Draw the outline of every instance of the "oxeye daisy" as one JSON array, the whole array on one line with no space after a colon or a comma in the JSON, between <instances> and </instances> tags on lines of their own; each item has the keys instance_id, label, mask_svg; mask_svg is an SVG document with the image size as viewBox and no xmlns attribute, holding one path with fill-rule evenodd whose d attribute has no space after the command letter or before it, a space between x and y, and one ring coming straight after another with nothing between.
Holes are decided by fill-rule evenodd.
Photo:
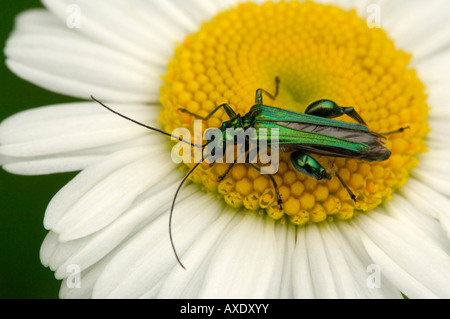
<instances>
[{"instance_id":1,"label":"oxeye daisy","mask_svg":"<svg viewBox=\"0 0 450 319\"><path fill-rule=\"evenodd\" d=\"M48 90L87 100L79 103L53 105L25 111L4 120L0 126L0 162L5 170L15 174L32 175L82 171L50 200L44 219L44 227L49 230L41 249L41 261L62 281L61 298L403 298L450 298L450 203L449 138L447 133L450 116L448 105L450 10L448 1L236 1L167 0L94 1L42 0L46 8L21 13L6 46L7 66L17 75ZM89 99L91 95L115 111L141 123L169 132L182 127L194 135L195 119L203 116L202 129L216 128L231 118L224 109L212 112L224 103L243 117L255 103L255 91L265 89L264 104L300 113L317 100L330 100L343 107L352 107L373 133L388 133L383 141L390 154L377 162L320 155L314 159L331 174L329 180L305 175L291 160L292 150L281 150L277 173L267 176L247 164L200 166L189 176L190 183L180 190L174 210L171 230L177 257L172 249L168 225L174 195L191 164L175 164L171 157L173 141L113 114ZM336 120L356 123L358 118L345 115ZM186 269L180 266L177 255Z\"/></svg>"}]
</instances>

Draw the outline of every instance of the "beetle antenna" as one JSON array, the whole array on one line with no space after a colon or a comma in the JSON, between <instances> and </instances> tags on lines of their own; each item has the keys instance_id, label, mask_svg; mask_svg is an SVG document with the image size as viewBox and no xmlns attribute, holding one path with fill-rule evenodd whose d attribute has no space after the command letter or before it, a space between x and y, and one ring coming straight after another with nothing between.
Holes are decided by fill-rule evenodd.
<instances>
[{"instance_id":1,"label":"beetle antenna","mask_svg":"<svg viewBox=\"0 0 450 319\"><path fill-rule=\"evenodd\" d=\"M200 145L194 144L179 137L171 134L164 131L147 125L137 121L122 114L114 110L95 98L95 97L91 95L91 99L99 104L106 109L115 114L125 119L145 128L152 130L167 136L171 137L189 145L192 146L200 148L204 147L204 145Z\"/></svg>"},{"instance_id":2,"label":"beetle antenna","mask_svg":"<svg viewBox=\"0 0 450 319\"><path fill-rule=\"evenodd\" d=\"M177 189L173 199L171 208L169 216L169 234L171 245L177 261L180 265L182 268L186 270L185 266L182 263L179 257L178 256L174 243L172 233L172 222L173 212L177 196L183 185L185 183L188 178L193 172L203 161L198 163L197 163L186 175L181 182Z\"/></svg>"}]
</instances>

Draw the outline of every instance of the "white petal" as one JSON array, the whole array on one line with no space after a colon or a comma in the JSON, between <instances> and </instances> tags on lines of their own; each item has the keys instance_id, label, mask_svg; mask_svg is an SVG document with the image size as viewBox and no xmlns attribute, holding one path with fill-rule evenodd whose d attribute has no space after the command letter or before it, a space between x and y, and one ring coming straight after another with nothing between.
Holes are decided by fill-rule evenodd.
<instances>
[{"instance_id":1,"label":"white petal","mask_svg":"<svg viewBox=\"0 0 450 319\"><path fill-rule=\"evenodd\" d=\"M424 82L428 84L427 88L430 93L429 103L434 107L440 107L441 110L448 109L444 99L439 100L434 98L436 93L434 89L435 86L441 87L442 86L446 87L446 85L450 80L450 65L448 62L450 59L450 50L445 50L431 57L417 63L416 68L418 72L419 76ZM443 94L447 93L442 97L448 97L448 90L442 90ZM436 101L438 103L432 103Z\"/></svg>"},{"instance_id":2,"label":"white petal","mask_svg":"<svg viewBox=\"0 0 450 319\"><path fill-rule=\"evenodd\" d=\"M153 286L146 292L141 296L139 296L139 299L156 299L159 292L160 291L164 280L161 280Z\"/></svg>"},{"instance_id":3,"label":"white petal","mask_svg":"<svg viewBox=\"0 0 450 319\"><path fill-rule=\"evenodd\" d=\"M397 193L394 197L393 201L386 202L383 206L388 211L389 215L412 228L414 228L416 233L422 233L435 243L441 249L447 253L450 253L450 244L446 234L437 220L428 215L423 213L409 201Z\"/></svg>"},{"instance_id":4,"label":"white petal","mask_svg":"<svg viewBox=\"0 0 450 319\"><path fill-rule=\"evenodd\" d=\"M137 0L130 0L135 6L141 8L138 10L134 10L134 13L141 23L145 24L144 30L150 30L157 37L164 39L170 47L179 42L186 36L187 32L169 13L161 11L158 7L159 1ZM169 52L167 56L172 55ZM161 64L165 64L162 60ZM154 48L148 48L151 50Z\"/></svg>"},{"instance_id":5,"label":"white petal","mask_svg":"<svg viewBox=\"0 0 450 319\"><path fill-rule=\"evenodd\" d=\"M51 20L46 24L55 25L54 17L43 11L34 10L19 16L19 26L8 40L5 51L8 67L19 76L35 84L52 91L85 99L92 95L104 100L130 102L145 102L158 101L160 81L159 76L164 73L164 68L147 63L143 63L122 53L92 41L86 38L62 25L58 28L51 28L37 29L31 28L38 20L46 19Z\"/></svg>"},{"instance_id":6,"label":"white petal","mask_svg":"<svg viewBox=\"0 0 450 319\"><path fill-rule=\"evenodd\" d=\"M422 155L419 161L419 166L412 172L412 176L424 183L428 185L438 192L445 195L450 196L450 160L449 162L450 150L440 151L431 151Z\"/></svg>"},{"instance_id":7,"label":"white petal","mask_svg":"<svg viewBox=\"0 0 450 319\"><path fill-rule=\"evenodd\" d=\"M188 14L193 20L197 26L197 28L185 28L188 30L192 30L196 31L203 22L208 21L214 17L218 13L225 10L229 9L239 2L235 0L207 1L195 0L175 0L174 3L184 12Z\"/></svg>"},{"instance_id":8,"label":"white petal","mask_svg":"<svg viewBox=\"0 0 450 319\"><path fill-rule=\"evenodd\" d=\"M380 299L402 299L403 297L398 289L394 286L381 274L380 280L382 284L378 287L368 283L372 281L370 277L373 271L371 267L374 263L368 254L362 242L362 240L356 228L346 222L330 223L330 227L336 239L336 241L343 253L354 279L354 287L357 298Z\"/></svg>"},{"instance_id":9,"label":"white petal","mask_svg":"<svg viewBox=\"0 0 450 319\"><path fill-rule=\"evenodd\" d=\"M215 15L226 5L226 1L212 1L190 0L186 1L182 0L180 1L176 1L177 5L182 6L183 9L193 15L197 22L201 22L202 17L212 18Z\"/></svg>"},{"instance_id":10,"label":"white petal","mask_svg":"<svg viewBox=\"0 0 450 319\"><path fill-rule=\"evenodd\" d=\"M322 241L321 242L326 251L326 258L327 262L330 267L337 293L340 299L344 298L349 299L349 298L353 299L359 297L361 282L355 280L353 272L348 262L348 258L342 248L342 243L340 240L329 227L327 223L318 227ZM319 268L313 272L319 272ZM318 295L320 299L320 294L318 294Z\"/></svg>"},{"instance_id":11,"label":"white petal","mask_svg":"<svg viewBox=\"0 0 450 319\"><path fill-rule=\"evenodd\" d=\"M115 128L119 130L126 128L130 129L134 128L137 133L149 132L134 124L130 123L122 118L107 111L94 102L86 103L75 103L55 105L37 108L24 111L16 114L3 121L0 128L0 141L2 144L11 143L18 143L30 140L33 141L60 135L66 132L73 134L77 133L81 135L87 131L93 131L96 125L99 131ZM114 104L110 106L115 109L120 113L129 114L130 117L136 117L142 121L156 121L158 114L157 109L143 105L118 105ZM23 155L12 151L6 153L6 155L17 156ZM76 147L66 146L68 152L78 149ZM31 154L36 155L46 154L42 151ZM92 147L99 146L95 144L89 145L85 147Z\"/></svg>"},{"instance_id":12,"label":"white petal","mask_svg":"<svg viewBox=\"0 0 450 319\"><path fill-rule=\"evenodd\" d=\"M204 282L199 295L200 298L266 298L271 295L271 279L277 270L275 267L277 254L276 250L274 228L274 221L260 216L252 215L245 216L239 224L233 229L228 232L222 243L218 246L206 272Z\"/></svg>"},{"instance_id":13,"label":"white petal","mask_svg":"<svg viewBox=\"0 0 450 319\"><path fill-rule=\"evenodd\" d=\"M445 135L435 130L432 130L428 135L426 141L428 147L434 151L446 151L449 149L450 141L450 135L445 134ZM433 120L431 124L433 126L431 127L435 127L438 122Z\"/></svg>"},{"instance_id":14,"label":"white petal","mask_svg":"<svg viewBox=\"0 0 450 319\"><path fill-rule=\"evenodd\" d=\"M171 161L162 160L168 155L159 155L150 159L149 156L155 156L155 152L146 151L142 155L142 159L130 163L110 173L84 193L77 192L79 195L75 202L64 214L64 215L52 229L60 234L59 239L63 241L71 240L88 235L104 227L109 224L117 218L144 192L153 187L157 188L159 183L175 166Z\"/></svg>"},{"instance_id":15,"label":"white petal","mask_svg":"<svg viewBox=\"0 0 450 319\"><path fill-rule=\"evenodd\" d=\"M175 171L168 175L164 181L159 183L157 190L150 189L146 194L143 202L136 204L109 225L91 235L77 251L73 251L70 256L61 263L53 265L57 269L54 275L58 278L63 278L68 275L65 271L67 265L76 264L83 270L91 266L115 249L125 240L132 237L143 225L150 223L170 208L176 189L179 184L180 176L179 172ZM195 188L184 189L178 198L177 202L182 201L191 195Z\"/></svg>"},{"instance_id":16,"label":"white petal","mask_svg":"<svg viewBox=\"0 0 450 319\"><path fill-rule=\"evenodd\" d=\"M449 196L450 194L450 184L449 175L445 175L444 169L442 172L438 172L435 170L425 170L416 168L412 174L412 176L431 187L440 193Z\"/></svg>"},{"instance_id":17,"label":"white petal","mask_svg":"<svg viewBox=\"0 0 450 319\"><path fill-rule=\"evenodd\" d=\"M400 193L404 195L414 206L422 212L438 220L446 233L448 238L450 238L450 200L446 197L440 194L431 188L418 181L415 179L411 178L406 186L405 184L400 190Z\"/></svg>"},{"instance_id":18,"label":"white petal","mask_svg":"<svg viewBox=\"0 0 450 319\"><path fill-rule=\"evenodd\" d=\"M168 214L164 214L146 227L124 245L102 274L95 286L93 296L97 298L136 298L147 293L174 267L181 267L176 261L170 242L168 234ZM215 198L209 194L201 194L177 203L172 229L174 244L180 257L183 261L183 255L201 233L219 216L221 203Z\"/></svg>"},{"instance_id":19,"label":"white petal","mask_svg":"<svg viewBox=\"0 0 450 319\"><path fill-rule=\"evenodd\" d=\"M375 263L379 265L384 275L392 282L406 295L411 298L448 298L450 294L450 275L448 271L450 266L450 257L426 237L419 233L415 233L413 229L404 224L373 210L368 216L360 215L354 222L361 230L361 234L365 247Z\"/></svg>"},{"instance_id":20,"label":"white petal","mask_svg":"<svg viewBox=\"0 0 450 319\"><path fill-rule=\"evenodd\" d=\"M118 51L134 57L146 63L154 63L163 66L167 62L167 58L173 47L174 43L167 42L165 37L162 36L156 28L149 27L149 23L142 19L136 12L142 10L146 10L145 6L141 6L139 2L135 1L123 1L117 0L92 2L87 0L81 0L76 2L77 8L80 12L81 17L80 24L80 28L70 30L81 32L86 38L90 38L94 42L101 43ZM71 14L67 11L74 5L73 1L67 0L43 0L44 5L61 20L61 26L66 27L67 21L71 18Z\"/></svg>"},{"instance_id":21,"label":"white petal","mask_svg":"<svg viewBox=\"0 0 450 319\"><path fill-rule=\"evenodd\" d=\"M338 298L338 292L330 264L327 258L326 249L325 245L321 238L319 230L317 226L314 224L309 226L305 229L306 235L306 247L309 257L308 259L311 272L312 282L316 297L321 299L326 298Z\"/></svg>"},{"instance_id":22,"label":"white petal","mask_svg":"<svg viewBox=\"0 0 450 319\"><path fill-rule=\"evenodd\" d=\"M310 299L315 298L315 293L312 278L309 260L309 256L306 245L306 232L304 228L300 228L297 232L297 241L292 262L292 276L294 289L294 297L300 299Z\"/></svg>"},{"instance_id":23,"label":"white petal","mask_svg":"<svg viewBox=\"0 0 450 319\"><path fill-rule=\"evenodd\" d=\"M72 277L65 278L62 282L59 297L63 299L85 299L92 298L92 294L93 288L99 277L112 258L113 258L114 254L111 254L87 270L81 272L80 276L77 278L77 274L71 273ZM73 286L76 284L76 280L79 280L79 287Z\"/></svg>"},{"instance_id":24,"label":"white petal","mask_svg":"<svg viewBox=\"0 0 450 319\"><path fill-rule=\"evenodd\" d=\"M446 135L448 135L449 131L448 125L448 121L443 120L442 116L440 119L433 118L430 122L430 125L432 125L431 129L432 129L430 136L433 136L434 139L436 137L432 135L434 134L439 135L444 135L443 137L447 137ZM438 116L436 113L435 116ZM445 112L443 115L445 116ZM439 111L436 112L440 113ZM447 146L449 145L448 143Z\"/></svg>"},{"instance_id":25,"label":"white petal","mask_svg":"<svg viewBox=\"0 0 450 319\"><path fill-rule=\"evenodd\" d=\"M86 237L79 239L61 243L58 239L58 245L54 249L49 260L49 264L48 267L53 271L57 271L59 268L59 274L55 274L55 278L62 279L68 277L71 273L70 268L67 268L67 264L62 270L60 267L66 261L74 254L78 251L82 249L89 242L90 238ZM79 267L78 263L76 267Z\"/></svg>"},{"instance_id":26,"label":"white petal","mask_svg":"<svg viewBox=\"0 0 450 319\"><path fill-rule=\"evenodd\" d=\"M441 0L423 1L419 0L402 1L387 1L383 3L381 14L382 14L381 20L384 28L387 30L389 35L394 39L397 46L410 52L413 53L415 63L438 52L448 43L450 28L447 22L447 18L450 11L449 1Z\"/></svg>"},{"instance_id":27,"label":"white petal","mask_svg":"<svg viewBox=\"0 0 450 319\"><path fill-rule=\"evenodd\" d=\"M410 298L416 297L420 299L427 298L436 298L437 296L432 293L432 292L422 285L416 279L406 272L389 257L377 244L373 242L367 237L363 237L364 242L366 249L370 252L371 256L376 262L376 266L380 267L384 271L384 275L386 276L406 294Z\"/></svg>"},{"instance_id":28,"label":"white petal","mask_svg":"<svg viewBox=\"0 0 450 319\"><path fill-rule=\"evenodd\" d=\"M28 32L56 32L61 27L61 23L55 18L53 14L48 11L41 8L36 8L34 9L30 9L23 12L16 16L15 21L14 30Z\"/></svg>"},{"instance_id":29,"label":"white petal","mask_svg":"<svg viewBox=\"0 0 450 319\"><path fill-rule=\"evenodd\" d=\"M396 46L409 52L413 53L414 58L412 62L412 66L418 65L430 57L440 52L446 48L450 32L450 27L447 22L447 17L450 12L450 8L448 1L442 0L423 1L421 0L399 0L395 1L377 0L322 0L318 2L333 3L345 9L355 8L361 18L366 19L370 18L375 12L373 6L377 6L380 8L381 22L382 27L395 42ZM429 20L432 15L433 19Z\"/></svg>"},{"instance_id":30,"label":"white petal","mask_svg":"<svg viewBox=\"0 0 450 319\"><path fill-rule=\"evenodd\" d=\"M189 32L193 32L199 30L199 25L192 20L179 6L172 1L153 1L152 3L161 13L170 18L170 20L179 25L183 29Z\"/></svg>"},{"instance_id":31,"label":"white petal","mask_svg":"<svg viewBox=\"0 0 450 319\"><path fill-rule=\"evenodd\" d=\"M269 298L277 298L286 299L294 297L294 288L292 276L293 270L292 266L294 262L292 262L294 254L296 238L296 229L294 225L276 224L275 229L278 247L277 251L280 255L277 259L279 265L276 266L281 277L274 277L274 281L279 280L279 287L277 291L274 287L274 295Z\"/></svg>"},{"instance_id":32,"label":"white petal","mask_svg":"<svg viewBox=\"0 0 450 319\"><path fill-rule=\"evenodd\" d=\"M161 288L157 298L187 298L185 299L197 298L199 291L204 279L204 275L207 270L211 256L218 244L217 242L227 234L226 230L236 224L242 217L240 213L236 214L232 209L228 208L222 212L220 217L210 225L206 231L198 237L196 241L190 246L185 254L183 254L182 261L186 269L175 266L162 282Z\"/></svg>"},{"instance_id":33,"label":"white petal","mask_svg":"<svg viewBox=\"0 0 450 319\"><path fill-rule=\"evenodd\" d=\"M44 221L44 226L48 229L54 229L54 227L61 219L65 214L77 201L83 194L87 192L95 185L103 180L107 176L129 163L137 160L142 157L143 154L147 153L147 150L140 148L128 150L115 153L107 158L99 164L90 167L83 171L68 184L59 191L51 201L47 209Z\"/></svg>"},{"instance_id":34,"label":"white petal","mask_svg":"<svg viewBox=\"0 0 450 319\"><path fill-rule=\"evenodd\" d=\"M357 231L344 222L337 222L329 225L325 224L320 226L312 225L298 230L297 244L292 267L293 272L292 277L294 281L294 293L296 298L402 298L398 290L387 281L383 280L383 285L381 289L372 288L366 285L369 275L366 271L367 267L373 263L365 250ZM312 227L317 229L308 229Z\"/></svg>"},{"instance_id":35,"label":"white petal","mask_svg":"<svg viewBox=\"0 0 450 319\"><path fill-rule=\"evenodd\" d=\"M80 169L98 161L105 154L138 145L149 145L163 141L168 138L162 138L156 133L149 134L148 130L108 112L95 103L71 103L38 108L18 113L3 121L0 126L0 153L2 157L1 162L7 170L24 174L46 174ZM120 112L145 123L156 123L157 113L154 108L143 105L111 105Z\"/></svg>"},{"instance_id":36,"label":"white petal","mask_svg":"<svg viewBox=\"0 0 450 319\"><path fill-rule=\"evenodd\" d=\"M59 243L58 239L58 235L54 232L53 231L49 231L43 242L41 246L40 253L40 259L42 264L47 267L49 266L51 257L57 248Z\"/></svg>"},{"instance_id":37,"label":"white petal","mask_svg":"<svg viewBox=\"0 0 450 319\"><path fill-rule=\"evenodd\" d=\"M13 174L22 175L44 175L56 173L78 171L96 163L104 156L91 156L87 155L85 156L68 156L51 158L41 159L19 160L16 159L12 161L8 158L3 161L7 163L3 165L3 169Z\"/></svg>"}]
</instances>

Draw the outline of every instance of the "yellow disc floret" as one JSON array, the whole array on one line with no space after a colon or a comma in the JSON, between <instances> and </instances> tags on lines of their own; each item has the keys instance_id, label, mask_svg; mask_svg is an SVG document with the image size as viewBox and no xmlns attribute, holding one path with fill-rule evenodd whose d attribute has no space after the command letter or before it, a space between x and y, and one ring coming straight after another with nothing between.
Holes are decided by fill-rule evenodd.
<instances>
[{"instance_id":1,"label":"yellow disc floret","mask_svg":"<svg viewBox=\"0 0 450 319\"><path fill-rule=\"evenodd\" d=\"M198 32L189 36L178 47L165 75L161 95L162 110L160 119L166 131L171 132L176 128L187 128L194 137L194 116L178 111L181 107L204 118L218 106L224 103L229 104L237 114L245 115L255 103L255 91L260 88L275 94L275 76L281 79L280 92L275 101L264 95L264 104L303 113L311 102L323 99L332 100L341 106L353 106L372 131L380 133L392 132L402 127L409 127L407 131L387 136L386 146L392 153L389 159L381 162L367 162L359 160L311 155L334 177L329 181L319 181L298 172L290 162L290 153L280 153L280 169L273 176L283 203L283 210L277 203L277 195L272 180L247 164L237 164L229 172L227 163L199 166L191 178L194 182L203 183L206 190L217 192L228 205L248 211L263 212L275 220L287 220L298 225L334 220L348 220L358 212L371 210L390 198L393 192L406 183L411 170L417 165L417 155L427 150L424 139L429 131L426 121L428 113L424 88L415 71L408 66L411 56L397 48L382 29L368 27L366 20L359 18L355 11L347 11L331 5L317 4L311 1L273 2L261 4L246 3L218 15L209 22L204 23ZM229 119L224 110L220 110L203 123L203 130L212 127L216 128ZM356 204L350 197L348 192L333 172L337 172L357 198ZM355 123L349 116L341 116L338 120Z\"/></svg>"}]
</instances>

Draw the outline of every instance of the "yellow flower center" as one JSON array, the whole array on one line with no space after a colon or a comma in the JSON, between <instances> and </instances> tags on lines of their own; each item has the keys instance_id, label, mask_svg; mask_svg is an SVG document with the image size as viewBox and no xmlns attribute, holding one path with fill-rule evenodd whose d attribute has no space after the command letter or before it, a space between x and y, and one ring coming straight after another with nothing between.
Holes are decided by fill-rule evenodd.
<instances>
[{"instance_id":1,"label":"yellow flower center","mask_svg":"<svg viewBox=\"0 0 450 319\"><path fill-rule=\"evenodd\" d=\"M278 207L274 185L269 178L247 164L236 164L221 182L217 179L227 171L228 163L198 167L190 179L203 185L206 190L217 192L231 206L264 213L275 219L288 220L297 225L302 225L336 219L347 220L358 212L371 210L386 200L390 200L393 192L406 183L410 172L417 164L417 155L427 150L424 139L430 129L426 122L428 109L424 87L413 69L408 67L411 56L398 49L382 29L368 27L366 21L358 17L355 11L346 11L334 6L306 2L292 1L276 3L268 2L262 5L247 3L219 14L209 22L203 24L200 31L187 37L177 49L168 69L161 92L161 102L164 107L160 119L168 133L179 127L188 128L193 136L194 117L178 110L182 108L204 117L223 102L229 104L237 114L245 115L255 103L255 91L260 88L275 94L275 76L281 79L279 96L273 101L263 94L264 104L303 113L308 105L317 100L329 99L341 106L353 106L374 133L389 132L409 126L403 133L389 135L385 145L392 153L388 160L376 162L311 155L324 167L336 170L357 198L356 204L336 175L329 181L319 181L297 171L291 163L289 153L281 153L279 171L273 175L283 202L283 211ZM224 111L220 110L203 123L203 129L216 128L229 119ZM345 115L336 120L356 123Z\"/></svg>"}]
</instances>

